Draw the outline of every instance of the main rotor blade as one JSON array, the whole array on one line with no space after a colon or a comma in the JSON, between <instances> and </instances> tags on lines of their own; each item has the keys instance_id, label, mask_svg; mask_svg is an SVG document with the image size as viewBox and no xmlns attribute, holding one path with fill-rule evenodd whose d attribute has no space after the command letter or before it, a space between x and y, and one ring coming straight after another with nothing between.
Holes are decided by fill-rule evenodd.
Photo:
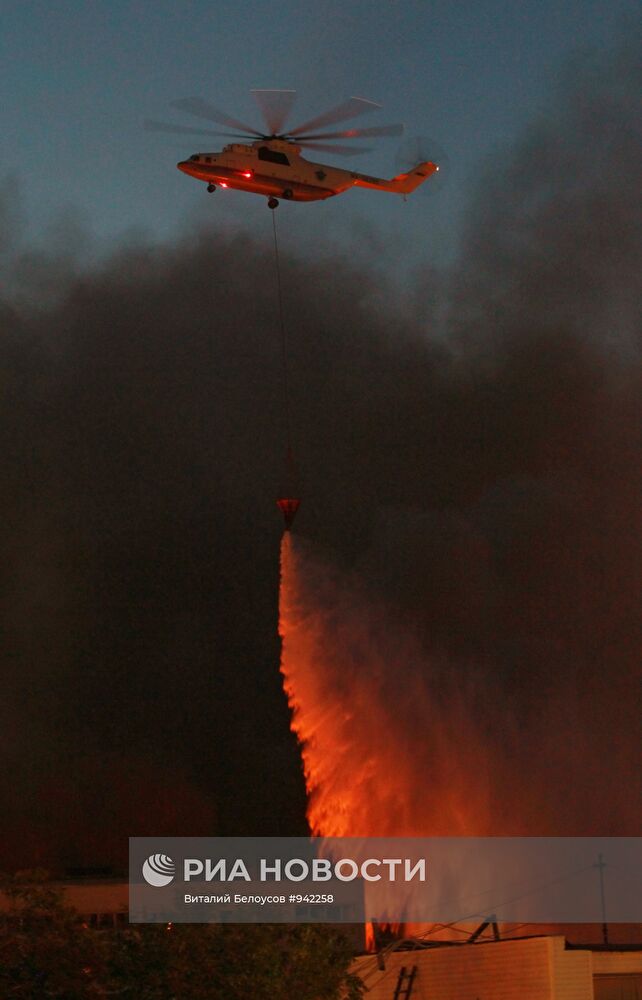
<instances>
[{"instance_id":1,"label":"main rotor blade","mask_svg":"<svg viewBox=\"0 0 642 1000\"><path fill-rule=\"evenodd\" d=\"M298 141L310 139L314 140L317 139L352 138L383 136L398 136L403 134L404 128L403 124L388 125L366 128L347 129L343 131L319 133L308 135L298 135Z\"/></svg>"},{"instance_id":2,"label":"main rotor blade","mask_svg":"<svg viewBox=\"0 0 642 1000\"><path fill-rule=\"evenodd\" d=\"M214 130L198 128L187 126L176 125L153 120L144 120L144 127L146 131L187 135L197 135L215 137L225 137L254 139L254 136L246 136L235 133L219 132Z\"/></svg>"},{"instance_id":3,"label":"main rotor blade","mask_svg":"<svg viewBox=\"0 0 642 1000\"><path fill-rule=\"evenodd\" d=\"M325 113L304 123L287 134L291 136L297 136L310 130L353 118L381 107L379 104L360 98L353 97Z\"/></svg>"},{"instance_id":4,"label":"main rotor blade","mask_svg":"<svg viewBox=\"0 0 642 1000\"><path fill-rule=\"evenodd\" d=\"M218 124L237 129L245 133L249 133L263 139L263 134L244 123L229 116L201 98L194 97L180 99L172 102L172 106L200 118L214 122Z\"/></svg>"},{"instance_id":5,"label":"main rotor blade","mask_svg":"<svg viewBox=\"0 0 642 1000\"><path fill-rule=\"evenodd\" d=\"M351 156L360 155L367 152L371 152L373 148L365 147L355 147L339 145L310 142L302 140L301 144L306 149L312 149L324 152L345 156Z\"/></svg>"},{"instance_id":6,"label":"main rotor blade","mask_svg":"<svg viewBox=\"0 0 642 1000\"><path fill-rule=\"evenodd\" d=\"M279 135L283 133L284 124L289 115L296 96L296 90L287 90L253 89L251 92L258 105L270 135Z\"/></svg>"}]
</instances>

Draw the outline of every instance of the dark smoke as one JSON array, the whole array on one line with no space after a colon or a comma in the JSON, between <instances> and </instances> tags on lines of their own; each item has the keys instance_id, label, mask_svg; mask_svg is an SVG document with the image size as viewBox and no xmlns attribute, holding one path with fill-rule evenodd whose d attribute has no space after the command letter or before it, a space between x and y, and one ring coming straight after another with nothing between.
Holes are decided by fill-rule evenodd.
<instances>
[{"instance_id":1,"label":"dark smoke","mask_svg":"<svg viewBox=\"0 0 642 1000\"><path fill-rule=\"evenodd\" d=\"M380 281L342 258L317 264L283 253L296 437L305 500L296 525L342 570L352 569L418 631L427 649L470 673L506 729L488 733L512 763L500 812L510 826L512 786L531 781L551 811L539 825L575 833L637 833L633 790L638 766L642 494L639 236L636 214L641 155L633 108L641 83L635 59L626 47L608 59L577 64L517 148L494 157L473 198L459 262L431 322L415 323L382 306ZM5 192L0 208L3 287L1 322L2 585L0 739L5 763L0 785L5 863L122 863L130 833L299 833L305 827L302 779L278 675L277 607L279 519L273 504L285 459L273 258L268 242L204 230L164 248L130 240L105 263L88 267L82 226L73 220L38 251L21 243L13 194ZM432 301L432 278L418 280L417 301Z\"/></svg>"}]
</instances>

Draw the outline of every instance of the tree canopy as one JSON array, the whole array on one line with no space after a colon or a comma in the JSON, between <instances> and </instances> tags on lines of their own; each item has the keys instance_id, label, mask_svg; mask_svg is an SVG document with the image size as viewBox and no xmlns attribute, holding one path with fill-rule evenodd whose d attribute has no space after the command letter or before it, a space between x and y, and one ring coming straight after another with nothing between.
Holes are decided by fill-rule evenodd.
<instances>
[{"instance_id":1,"label":"tree canopy","mask_svg":"<svg viewBox=\"0 0 642 1000\"><path fill-rule=\"evenodd\" d=\"M9 908L0 918L0 996L20 1000L43 1000L48 997L64 1000L84 1000L111 996L131 1000L286 1000L356 1000L363 995L360 980L348 971L353 951L345 935L322 925L259 924L125 925L117 930L98 930L88 927L74 910L65 903L62 892L50 884L46 873L37 871L0 878L0 889L8 900Z\"/></svg>"}]
</instances>

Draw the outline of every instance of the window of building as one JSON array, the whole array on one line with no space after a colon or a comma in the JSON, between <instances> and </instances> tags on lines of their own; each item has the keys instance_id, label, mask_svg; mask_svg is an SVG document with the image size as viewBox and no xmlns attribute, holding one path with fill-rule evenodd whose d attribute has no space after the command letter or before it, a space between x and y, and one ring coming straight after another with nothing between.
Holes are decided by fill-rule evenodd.
<instances>
[{"instance_id":1,"label":"window of building","mask_svg":"<svg viewBox=\"0 0 642 1000\"><path fill-rule=\"evenodd\" d=\"M642 995L642 973L614 973L612 974L598 974L593 977L595 1000L638 1000Z\"/></svg>"}]
</instances>

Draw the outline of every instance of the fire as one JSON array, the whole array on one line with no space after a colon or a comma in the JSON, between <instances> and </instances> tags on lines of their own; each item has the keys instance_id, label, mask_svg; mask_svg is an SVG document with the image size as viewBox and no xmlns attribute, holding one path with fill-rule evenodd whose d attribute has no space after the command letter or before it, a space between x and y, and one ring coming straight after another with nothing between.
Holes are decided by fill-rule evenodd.
<instances>
[{"instance_id":1,"label":"fire","mask_svg":"<svg viewBox=\"0 0 642 1000\"><path fill-rule=\"evenodd\" d=\"M550 778L546 783L546 797L540 792L536 760L531 757L528 768L519 766L520 724L513 716L510 700L488 687L481 698L465 671L428 655L409 623L400 621L383 602L372 596L355 574L340 575L317 556L306 542L286 531L282 541L280 602L281 670L292 715L292 727L299 740L308 796L308 820L313 835L321 837L384 837L560 835L575 833L570 821L552 811ZM451 932L440 925L410 925L389 928L408 934L438 933L445 938L474 930L464 922ZM366 927L368 947L376 946L372 926ZM561 709L550 692L554 720ZM457 891L466 899L467 886L458 884ZM542 735L550 724L541 719Z\"/></svg>"},{"instance_id":2,"label":"fire","mask_svg":"<svg viewBox=\"0 0 642 1000\"><path fill-rule=\"evenodd\" d=\"M281 672L292 713L292 726L300 743L308 796L308 821L314 835L327 837L466 835L490 833L482 746L454 684L445 682L444 670L428 663L419 642L408 629L392 619L389 610L369 597L356 579L342 581L299 540L285 533L281 551L280 633L282 640Z\"/></svg>"}]
</instances>

